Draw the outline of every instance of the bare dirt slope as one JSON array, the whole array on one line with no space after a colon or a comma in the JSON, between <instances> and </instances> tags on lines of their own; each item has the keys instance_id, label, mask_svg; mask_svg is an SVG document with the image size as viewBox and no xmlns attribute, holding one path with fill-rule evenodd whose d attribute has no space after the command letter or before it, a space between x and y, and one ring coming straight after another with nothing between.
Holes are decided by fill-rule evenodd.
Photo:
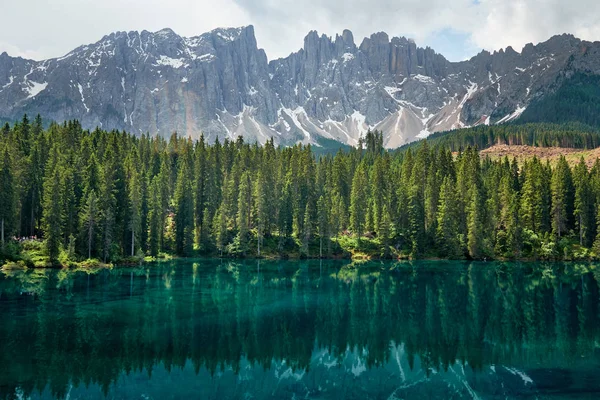
<instances>
[{"instance_id":1,"label":"bare dirt slope","mask_svg":"<svg viewBox=\"0 0 600 400\"><path fill-rule=\"evenodd\" d=\"M549 160L551 164L556 163L561 155L565 156L569 164L572 166L578 163L582 156L590 169L593 166L597 158L600 158L600 148L589 150L576 149L570 148L548 147L538 147L519 145L495 145L480 152L482 156L488 156L493 159L503 158L507 156L512 160L515 156L520 163L535 156L539 158L543 161Z\"/></svg>"}]
</instances>

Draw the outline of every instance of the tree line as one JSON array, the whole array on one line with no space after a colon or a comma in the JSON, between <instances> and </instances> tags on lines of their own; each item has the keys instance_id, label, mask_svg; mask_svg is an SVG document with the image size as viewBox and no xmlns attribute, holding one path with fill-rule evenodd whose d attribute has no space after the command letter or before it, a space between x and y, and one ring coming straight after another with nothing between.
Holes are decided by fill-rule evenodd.
<instances>
[{"instance_id":1,"label":"tree line","mask_svg":"<svg viewBox=\"0 0 600 400\"><path fill-rule=\"evenodd\" d=\"M433 146L443 146L455 152L470 146L479 148L481 150L496 145L525 145L539 147L556 147L590 149L600 147L600 133L597 128L574 121L561 123L526 123L520 118L515 123L496 125L482 125L470 128L434 133L428 137L428 142ZM413 142L402 147L401 149L411 148L415 149L420 144Z\"/></svg>"},{"instance_id":2,"label":"tree line","mask_svg":"<svg viewBox=\"0 0 600 400\"><path fill-rule=\"evenodd\" d=\"M589 171L583 160L572 169L563 157L554 167L535 158L520 165L514 160L481 159L475 147L468 147L453 154L450 149L423 142L416 148L394 153L383 150L381 132L369 132L355 149L317 157L310 146L276 147L272 140L262 146L244 142L242 138L207 143L202 137L197 141L172 135L168 140L160 137L136 136L117 131L84 130L76 120L44 128L39 116L32 122L25 116L22 121L0 129L0 218L4 259L15 258L9 238L35 236L44 240L44 252L50 260L95 258L109 263L133 256L171 254L183 255L262 256L338 257L354 252L376 257L509 258L584 258L599 254L600 190L600 161Z\"/></svg>"},{"instance_id":3,"label":"tree line","mask_svg":"<svg viewBox=\"0 0 600 400\"><path fill-rule=\"evenodd\" d=\"M518 121L525 123L542 121L555 123L576 122L583 123L596 128L600 127L600 76L588 74L587 73L575 72L570 76L567 74L565 78L556 89L555 91L531 102Z\"/></svg>"}]
</instances>

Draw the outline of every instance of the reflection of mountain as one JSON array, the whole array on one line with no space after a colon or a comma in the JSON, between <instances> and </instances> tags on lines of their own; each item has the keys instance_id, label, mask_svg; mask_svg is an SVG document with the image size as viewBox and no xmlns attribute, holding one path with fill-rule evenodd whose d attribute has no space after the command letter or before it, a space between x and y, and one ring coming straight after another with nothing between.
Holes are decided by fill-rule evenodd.
<instances>
[{"instance_id":1,"label":"reflection of mountain","mask_svg":"<svg viewBox=\"0 0 600 400\"><path fill-rule=\"evenodd\" d=\"M256 264L204 263L200 264L174 263L135 269L104 271L93 274L46 271L13 272L10 277L0 275L0 350L0 398L13 397L16 392L36 397L44 387L46 397L96 398L106 393L154 398L245 398L288 398L309 396L313 398L437 398L452 393L457 398L477 396L486 398L600 391L597 379L600 363L596 350L598 339L598 282L585 266L566 265L532 271L530 266L449 263L401 265L393 269L378 264L357 269L337 263L261 263L259 273Z\"/></svg>"}]
</instances>

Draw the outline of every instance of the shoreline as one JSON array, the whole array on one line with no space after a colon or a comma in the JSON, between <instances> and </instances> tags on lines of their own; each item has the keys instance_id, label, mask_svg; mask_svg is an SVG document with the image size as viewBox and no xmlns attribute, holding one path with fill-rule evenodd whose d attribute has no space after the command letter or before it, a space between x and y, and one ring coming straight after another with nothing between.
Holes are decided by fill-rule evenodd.
<instances>
[{"instance_id":1,"label":"shoreline","mask_svg":"<svg viewBox=\"0 0 600 400\"><path fill-rule=\"evenodd\" d=\"M387 263L439 262L489 263L540 263L545 264L550 263L594 263L599 261L593 258L583 259L541 259L529 258L507 259L500 258L494 259L452 259L435 257L415 258L392 258L370 257L366 258L340 257L227 257L206 256L199 255L191 257L172 256L161 258L153 258L147 257L139 261L125 260L121 262L105 263L95 260L87 260L79 262L74 262L40 265L28 265L24 261L6 262L0 266L0 271L29 270L52 270L69 269L76 270L80 269L87 270L106 269L141 266L174 261L214 261L219 260L229 262L237 262L242 263L254 261L279 262L306 262L325 261L329 262L336 261L345 261L351 264L361 265L374 262Z\"/></svg>"}]
</instances>

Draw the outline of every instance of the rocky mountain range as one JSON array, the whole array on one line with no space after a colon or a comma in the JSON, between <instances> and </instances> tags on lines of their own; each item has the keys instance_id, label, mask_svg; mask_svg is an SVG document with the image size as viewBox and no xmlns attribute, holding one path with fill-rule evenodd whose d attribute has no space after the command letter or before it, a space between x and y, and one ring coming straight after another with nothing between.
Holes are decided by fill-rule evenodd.
<instances>
[{"instance_id":1,"label":"rocky mountain range","mask_svg":"<svg viewBox=\"0 0 600 400\"><path fill-rule=\"evenodd\" d=\"M16 119L27 113L58 121L77 119L87 128L115 129L169 136L173 131L197 139L202 133L210 141L243 135L249 141L264 142L272 137L276 143L285 145L298 142L320 144L330 140L353 145L370 129L382 130L386 147L393 148L437 132L469 126L503 123L517 119L531 102L556 89L557 85L576 71L600 75L600 42L584 42L570 35L556 36L539 45L527 44L520 53L510 48L492 53L484 51L467 61L452 63L430 48L419 48L412 40L401 37L390 38L383 32L373 34L357 45L351 32L347 30L333 38L312 31L305 38L303 48L285 58L269 61L265 52L258 47L253 26L219 29L191 38L181 37L169 29L153 32L117 32L106 36L96 43L79 47L63 57L40 61L12 57L5 53L0 55L0 118Z\"/></svg>"}]
</instances>

